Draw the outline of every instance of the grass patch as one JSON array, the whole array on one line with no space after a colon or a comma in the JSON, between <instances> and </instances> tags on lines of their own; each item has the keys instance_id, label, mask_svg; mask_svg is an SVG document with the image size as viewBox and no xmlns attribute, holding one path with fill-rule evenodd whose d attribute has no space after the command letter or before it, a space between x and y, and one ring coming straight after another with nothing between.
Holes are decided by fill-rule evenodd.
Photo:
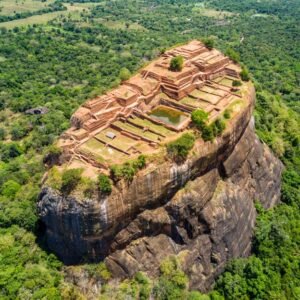
<instances>
[{"instance_id":1,"label":"grass patch","mask_svg":"<svg viewBox=\"0 0 300 300\"><path fill-rule=\"evenodd\" d=\"M175 133L167 128L163 126L159 125L156 124L146 119L143 119L136 117L130 120L131 122L140 126L147 127L155 132L156 132L165 136L167 136L174 135Z\"/></svg>"},{"instance_id":2,"label":"grass patch","mask_svg":"<svg viewBox=\"0 0 300 300\"><path fill-rule=\"evenodd\" d=\"M30 12L34 12L43 9L47 8L49 5L55 2L55 0L48 0L44 1L38 0L1 0L0 3L0 15L7 16L12 16L18 13Z\"/></svg>"},{"instance_id":3,"label":"grass patch","mask_svg":"<svg viewBox=\"0 0 300 300\"><path fill-rule=\"evenodd\" d=\"M125 30L127 29L132 30L147 31L147 29L138 23L128 23L124 21L107 20L103 18L95 18L94 21L107 27L110 29L119 30Z\"/></svg>"},{"instance_id":4,"label":"grass patch","mask_svg":"<svg viewBox=\"0 0 300 300\"><path fill-rule=\"evenodd\" d=\"M208 93L201 90L195 90L189 94L191 95L191 96L202 99L212 104L216 104L219 101L220 97L220 96L213 95Z\"/></svg>"},{"instance_id":5,"label":"grass patch","mask_svg":"<svg viewBox=\"0 0 300 300\"><path fill-rule=\"evenodd\" d=\"M149 139L153 141L158 141L159 136L151 132L147 131L143 131L143 130L128 123L124 123L120 121L115 121L114 124L124 130L128 130L127 131Z\"/></svg>"},{"instance_id":6,"label":"grass patch","mask_svg":"<svg viewBox=\"0 0 300 300\"><path fill-rule=\"evenodd\" d=\"M183 104L194 107L195 108L201 108L203 109L207 107L208 105L208 104L203 102L203 101L193 98L189 97L185 97L179 101L182 105Z\"/></svg>"},{"instance_id":7,"label":"grass patch","mask_svg":"<svg viewBox=\"0 0 300 300\"><path fill-rule=\"evenodd\" d=\"M195 137L193 133L183 133L179 138L174 141L171 142L166 145L168 154L174 161L178 162L182 162L187 158L189 151L193 148L195 141Z\"/></svg>"},{"instance_id":8,"label":"grass patch","mask_svg":"<svg viewBox=\"0 0 300 300\"><path fill-rule=\"evenodd\" d=\"M223 78L219 83L226 86L231 87L232 87L233 80L227 78Z\"/></svg>"},{"instance_id":9,"label":"grass patch","mask_svg":"<svg viewBox=\"0 0 300 300\"><path fill-rule=\"evenodd\" d=\"M200 7L195 7L192 9L193 13L202 15L203 16L219 19L223 19L226 17L228 17L236 15L236 13L228 12L230 11L220 11L212 9Z\"/></svg>"},{"instance_id":10,"label":"grass patch","mask_svg":"<svg viewBox=\"0 0 300 300\"><path fill-rule=\"evenodd\" d=\"M0 27L4 27L8 29L12 29L16 27L26 26L36 24L46 24L50 21L53 20L58 17L63 16L69 16L73 18L80 18L80 12L95 5L95 3L82 3L81 5L77 4L72 6L71 4L65 4L68 10L64 11L59 11L37 15L32 16L27 18L19 19L11 21L5 22L0 23Z\"/></svg>"},{"instance_id":11,"label":"grass patch","mask_svg":"<svg viewBox=\"0 0 300 300\"><path fill-rule=\"evenodd\" d=\"M128 156L125 155L121 152L106 146L100 142L93 138L84 143L81 147L80 145L80 150L84 152L85 153L93 155L99 162L108 162L108 163L112 162L112 159L123 159Z\"/></svg>"}]
</instances>

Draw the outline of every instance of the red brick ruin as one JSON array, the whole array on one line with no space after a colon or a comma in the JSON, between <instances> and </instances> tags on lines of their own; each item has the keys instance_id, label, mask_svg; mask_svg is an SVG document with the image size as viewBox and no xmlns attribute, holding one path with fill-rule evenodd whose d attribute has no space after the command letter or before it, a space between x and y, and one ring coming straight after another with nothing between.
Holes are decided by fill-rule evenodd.
<instances>
[{"instance_id":1,"label":"red brick ruin","mask_svg":"<svg viewBox=\"0 0 300 300\"><path fill-rule=\"evenodd\" d=\"M210 121L215 119L234 101L241 97L232 86L232 81L239 78L240 68L218 50L206 48L204 44L196 40L194 40L185 45L174 48L166 52L135 75L115 89L84 103L73 115L71 119L71 127L61 136L59 143L70 162L75 159L106 170L111 162L120 162L142 153L152 152L163 142L187 128L190 122L190 113L198 108L208 112ZM158 108L168 109L173 114L181 114L183 120L176 126L152 115L152 111ZM170 59L179 55L184 58L183 70L176 72L169 70Z\"/></svg>"}]
</instances>

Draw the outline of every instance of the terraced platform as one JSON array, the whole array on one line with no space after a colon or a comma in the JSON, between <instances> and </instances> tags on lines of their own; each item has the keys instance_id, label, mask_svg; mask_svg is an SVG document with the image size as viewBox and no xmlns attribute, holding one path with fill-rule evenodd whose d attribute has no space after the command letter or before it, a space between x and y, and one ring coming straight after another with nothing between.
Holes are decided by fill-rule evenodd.
<instances>
[{"instance_id":1,"label":"terraced platform","mask_svg":"<svg viewBox=\"0 0 300 300\"><path fill-rule=\"evenodd\" d=\"M209 113L209 121L213 120L223 113L225 109L238 101L242 101L242 95L239 91L240 88L233 87L233 80L239 80L240 67L231 61L216 49L209 50L199 41L194 40L185 45L177 47L168 51L121 85L108 93L86 102L74 113L71 119L72 127L61 136L59 144L71 161L83 161L101 169L107 169L111 163L121 163L142 153L153 153L163 144L177 137L190 126L190 115L194 109L202 109ZM184 58L183 70L176 72L169 69L171 59L179 55Z\"/></svg>"}]
</instances>

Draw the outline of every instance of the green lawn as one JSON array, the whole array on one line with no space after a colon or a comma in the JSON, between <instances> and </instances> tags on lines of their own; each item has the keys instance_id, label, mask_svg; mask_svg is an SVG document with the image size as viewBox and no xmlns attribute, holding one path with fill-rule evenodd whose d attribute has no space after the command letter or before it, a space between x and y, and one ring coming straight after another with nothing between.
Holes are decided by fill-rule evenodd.
<instances>
[{"instance_id":1,"label":"green lawn","mask_svg":"<svg viewBox=\"0 0 300 300\"><path fill-rule=\"evenodd\" d=\"M152 122L146 119L143 119L136 117L130 120L130 121L135 124L145 127L147 127L155 132L159 133L165 136L169 136L174 134L174 132L170 130L163 126L155 124Z\"/></svg>"},{"instance_id":2,"label":"green lawn","mask_svg":"<svg viewBox=\"0 0 300 300\"><path fill-rule=\"evenodd\" d=\"M63 11L59 11L38 15L32 16L27 18L19 19L11 21L5 22L0 23L0 27L4 27L8 29L11 29L16 27L25 26L36 24L45 24L50 21L60 16L66 16L70 15L73 19L79 19L80 17L80 12L84 11L84 10L88 9L97 3L82 3L74 5L68 4L64 4L67 8L67 10Z\"/></svg>"},{"instance_id":3,"label":"green lawn","mask_svg":"<svg viewBox=\"0 0 300 300\"><path fill-rule=\"evenodd\" d=\"M120 121L117 121L113 123L117 126L118 126L124 130L126 130L132 133L136 134L140 136L144 136L144 137L157 142L159 137L158 135L151 132L147 131L144 132L143 130L128 123L124 123Z\"/></svg>"},{"instance_id":4,"label":"green lawn","mask_svg":"<svg viewBox=\"0 0 300 300\"><path fill-rule=\"evenodd\" d=\"M15 15L17 13L32 12L40 10L46 8L49 4L54 3L55 0L48 0L44 1L38 0L0 0L0 15L9 16Z\"/></svg>"},{"instance_id":5,"label":"green lawn","mask_svg":"<svg viewBox=\"0 0 300 300\"><path fill-rule=\"evenodd\" d=\"M201 88L201 90L206 92L215 94L221 96L225 96L226 92L223 91L219 89L215 89L211 87L205 85L205 86Z\"/></svg>"},{"instance_id":6,"label":"green lawn","mask_svg":"<svg viewBox=\"0 0 300 300\"><path fill-rule=\"evenodd\" d=\"M213 9L206 8L200 7L194 7L192 10L194 14L199 15L197 14L204 16L219 19L223 19L227 16L231 16L236 15L238 14L227 11L220 11Z\"/></svg>"},{"instance_id":7,"label":"green lawn","mask_svg":"<svg viewBox=\"0 0 300 300\"><path fill-rule=\"evenodd\" d=\"M147 29L138 23L128 23L124 21L120 20L121 21L107 20L103 18L95 18L97 19L93 19L98 23L101 24L111 29L115 29L116 30L120 29L125 30L127 27L128 24L128 29L133 30L138 30L147 31Z\"/></svg>"},{"instance_id":8,"label":"green lawn","mask_svg":"<svg viewBox=\"0 0 300 300\"><path fill-rule=\"evenodd\" d=\"M223 85L231 87L232 85L233 80L227 78L223 78L219 83Z\"/></svg>"},{"instance_id":9,"label":"green lawn","mask_svg":"<svg viewBox=\"0 0 300 300\"><path fill-rule=\"evenodd\" d=\"M212 104L213 104L217 103L220 99L220 97L215 95L210 94L201 90L195 90L189 94L192 96L198 98L200 98Z\"/></svg>"},{"instance_id":10,"label":"green lawn","mask_svg":"<svg viewBox=\"0 0 300 300\"><path fill-rule=\"evenodd\" d=\"M114 130L110 128L104 130L95 137L99 138L102 141L119 149L123 151L127 152L130 147L135 145L136 144L136 140L130 138L120 134L119 132ZM116 134L116 137L113 139L106 137L106 133L108 132L112 132Z\"/></svg>"},{"instance_id":11,"label":"green lawn","mask_svg":"<svg viewBox=\"0 0 300 300\"><path fill-rule=\"evenodd\" d=\"M179 101L180 103L184 104L197 108L204 108L208 106L208 104L194 98L189 97L185 97Z\"/></svg>"},{"instance_id":12,"label":"green lawn","mask_svg":"<svg viewBox=\"0 0 300 300\"><path fill-rule=\"evenodd\" d=\"M95 157L98 161L110 163L114 161L114 159L123 159L128 158L125 154L109 147L106 147L105 145L93 138L84 143L81 147L80 145L80 150L84 153L89 153Z\"/></svg>"}]
</instances>

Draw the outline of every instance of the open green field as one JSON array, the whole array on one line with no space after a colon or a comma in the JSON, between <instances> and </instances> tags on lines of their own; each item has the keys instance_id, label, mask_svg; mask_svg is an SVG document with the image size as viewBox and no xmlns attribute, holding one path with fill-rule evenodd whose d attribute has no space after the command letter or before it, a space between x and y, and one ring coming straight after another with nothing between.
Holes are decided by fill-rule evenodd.
<instances>
[{"instance_id":1,"label":"open green field","mask_svg":"<svg viewBox=\"0 0 300 300\"><path fill-rule=\"evenodd\" d=\"M220 99L220 97L209 93L205 92L204 91L195 89L194 91L190 93L191 96L202 99L212 104L216 104Z\"/></svg>"},{"instance_id":2,"label":"open green field","mask_svg":"<svg viewBox=\"0 0 300 300\"><path fill-rule=\"evenodd\" d=\"M92 138L82 145L80 146L80 150L85 153L89 154L93 156L98 160L102 162L106 162L110 163L114 160L117 159L123 159L127 158L127 156L121 152L118 151L109 147L107 147L96 139Z\"/></svg>"},{"instance_id":3,"label":"open green field","mask_svg":"<svg viewBox=\"0 0 300 300\"><path fill-rule=\"evenodd\" d=\"M231 87L233 82L234 81L228 78L223 78L219 83L223 85Z\"/></svg>"},{"instance_id":4,"label":"open green field","mask_svg":"<svg viewBox=\"0 0 300 300\"><path fill-rule=\"evenodd\" d=\"M54 3L55 0L44 0L46 1L38 0L0 0L0 15L9 16L11 16L17 13L32 12L42 9L47 8L49 4Z\"/></svg>"},{"instance_id":5,"label":"open green field","mask_svg":"<svg viewBox=\"0 0 300 300\"><path fill-rule=\"evenodd\" d=\"M194 98L190 97L185 97L179 101L182 105L183 104L197 108L201 108L203 109L209 105L208 103L205 103Z\"/></svg>"},{"instance_id":6,"label":"open green field","mask_svg":"<svg viewBox=\"0 0 300 300\"><path fill-rule=\"evenodd\" d=\"M120 29L125 30L125 29L136 30L140 30L144 31L148 30L141 25L135 22L136 23L129 23L122 21L107 20L103 18L98 18L94 20L96 21L96 22L105 26L111 29L115 29L116 30Z\"/></svg>"},{"instance_id":7,"label":"open green field","mask_svg":"<svg viewBox=\"0 0 300 300\"><path fill-rule=\"evenodd\" d=\"M73 5L69 4L65 4L65 5L68 9L64 11L58 11L39 15L35 15L30 17L6 22L0 22L0 27L4 27L8 29L12 29L12 28L31 25L36 24L45 24L50 21L58 17L63 16L67 16L71 15L72 19L76 19L80 17L80 13L85 10L86 10L98 3L77 3Z\"/></svg>"},{"instance_id":8,"label":"open green field","mask_svg":"<svg viewBox=\"0 0 300 300\"><path fill-rule=\"evenodd\" d=\"M209 86L205 85L205 86L201 88L202 91L210 93L215 94L222 97L226 95L226 92L222 90L213 88Z\"/></svg>"},{"instance_id":9,"label":"open green field","mask_svg":"<svg viewBox=\"0 0 300 300\"><path fill-rule=\"evenodd\" d=\"M140 136L142 136L156 142L158 141L159 137L158 135L148 131L144 131L141 129L128 123L126 123L119 121L115 121L114 124L122 129L134 134L136 134Z\"/></svg>"},{"instance_id":10,"label":"open green field","mask_svg":"<svg viewBox=\"0 0 300 300\"><path fill-rule=\"evenodd\" d=\"M156 124L146 119L143 119L136 117L130 120L130 121L135 124L145 127L147 127L155 132L156 132L165 136L175 135L174 134L174 132L163 126L159 125Z\"/></svg>"},{"instance_id":11,"label":"open green field","mask_svg":"<svg viewBox=\"0 0 300 300\"><path fill-rule=\"evenodd\" d=\"M194 7L192 11L193 11L194 14L198 14L204 16L219 19L224 19L225 17L229 17L234 15L236 14L228 11L220 11L218 10L201 7Z\"/></svg>"},{"instance_id":12,"label":"open green field","mask_svg":"<svg viewBox=\"0 0 300 300\"><path fill-rule=\"evenodd\" d=\"M135 140L121 134L117 131L113 130L112 128L109 128L104 130L95 137L97 138L105 143L106 143L121 150L122 151L128 152L130 148L136 144L136 142ZM111 139L106 136L106 134L109 132L111 132L115 134L117 136L113 139Z\"/></svg>"}]
</instances>

